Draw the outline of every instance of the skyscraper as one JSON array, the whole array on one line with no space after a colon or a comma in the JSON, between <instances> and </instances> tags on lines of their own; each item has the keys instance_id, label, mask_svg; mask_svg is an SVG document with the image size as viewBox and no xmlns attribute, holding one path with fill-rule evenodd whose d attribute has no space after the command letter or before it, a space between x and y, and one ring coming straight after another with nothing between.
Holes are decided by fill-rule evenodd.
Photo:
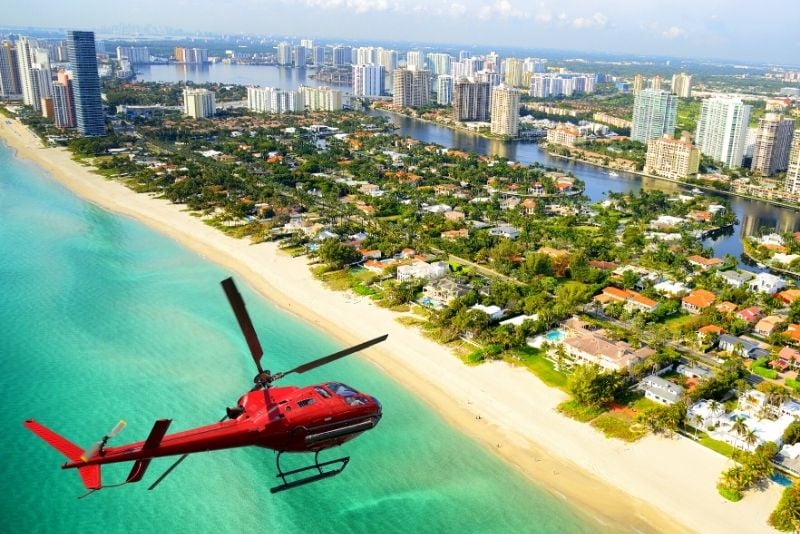
<instances>
[{"instance_id":1,"label":"skyscraper","mask_svg":"<svg viewBox=\"0 0 800 534\"><path fill-rule=\"evenodd\" d=\"M102 136L106 134L104 115L100 92L100 84L97 65L94 32L86 31L68 31L68 47L70 63L72 68L75 112L77 128L80 134L86 136Z\"/></svg>"},{"instance_id":2,"label":"skyscraper","mask_svg":"<svg viewBox=\"0 0 800 534\"><path fill-rule=\"evenodd\" d=\"M514 87L522 87L524 62L517 58L508 58L502 62L503 79L505 84Z\"/></svg>"},{"instance_id":3,"label":"skyscraper","mask_svg":"<svg viewBox=\"0 0 800 534\"><path fill-rule=\"evenodd\" d=\"M453 78L448 75L441 75L437 77L436 87L437 89L437 104L446 106L451 104L453 97Z\"/></svg>"},{"instance_id":4,"label":"skyscraper","mask_svg":"<svg viewBox=\"0 0 800 534\"><path fill-rule=\"evenodd\" d=\"M677 98L666 91L649 89L644 89L635 96L631 134L632 140L644 143L652 139L659 139L665 134L674 135L677 110Z\"/></svg>"},{"instance_id":5,"label":"skyscraper","mask_svg":"<svg viewBox=\"0 0 800 534\"><path fill-rule=\"evenodd\" d=\"M298 45L292 47L292 65L295 67L305 67L307 62L306 57L306 48L302 46Z\"/></svg>"},{"instance_id":6,"label":"skyscraper","mask_svg":"<svg viewBox=\"0 0 800 534\"><path fill-rule=\"evenodd\" d=\"M288 66L292 64L292 47L288 43L282 42L277 45L276 61L277 65L282 66Z\"/></svg>"},{"instance_id":7,"label":"skyscraper","mask_svg":"<svg viewBox=\"0 0 800 534\"><path fill-rule=\"evenodd\" d=\"M691 90L692 76L682 72L682 73L672 75L672 85L671 83L672 92L679 97L684 98L691 97Z\"/></svg>"},{"instance_id":8,"label":"skyscraper","mask_svg":"<svg viewBox=\"0 0 800 534\"><path fill-rule=\"evenodd\" d=\"M216 110L215 101L215 95L213 92L203 88L193 88L185 87L183 92L184 104L184 114L196 119L199 118L207 118L213 116Z\"/></svg>"},{"instance_id":9,"label":"skyscraper","mask_svg":"<svg viewBox=\"0 0 800 534\"><path fill-rule=\"evenodd\" d=\"M11 42L7 41L0 44L0 97L7 97L21 95L22 91L19 75L19 68L16 50Z\"/></svg>"},{"instance_id":10,"label":"skyscraper","mask_svg":"<svg viewBox=\"0 0 800 534\"><path fill-rule=\"evenodd\" d=\"M491 98L491 133L493 134L514 137L518 134L520 99L520 92L516 89L502 84L492 89Z\"/></svg>"},{"instance_id":11,"label":"skyscraper","mask_svg":"<svg viewBox=\"0 0 800 534\"><path fill-rule=\"evenodd\" d=\"M452 58L449 54L443 53L429 53L427 57L433 76L450 75L450 67Z\"/></svg>"},{"instance_id":12,"label":"skyscraper","mask_svg":"<svg viewBox=\"0 0 800 534\"><path fill-rule=\"evenodd\" d=\"M150 53L148 47L117 46L116 48L117 60L122 60L123 58L127 58L131 65L150 64Z\"/></svg>"},{"instance_id":13,"label":"skyscraper","mask_svg":"<svg viewBox=\"0 0 800 534\"><path fill-rule=\"evenodd\" d=\"M790 151L788 166L786 176L786 191L791 193L800 194L800 130L795 130L794 136Z\"/></svg>"},{"instance_id":14,"label":"skyscraper","mask_svg":"<svg viewBox=\"0 0 800 534\"><path fill-rule=\"evenodd\" d=\"M633 94L635 95L642 91L645 87L644 77L640 74L636 74L633 79L632 90Z\"/></svg>"},{"instance_id":15,"label":"skyscraper","mask_svg":"<svg viewBox=\"0 0 800 534\"><path fill-rule=\"evenodd\" d=\"M358 64L352 66L353 72L353 94L356 96L381 96L384 91L384 67L380 65L368 64Z\"/></svg>"},{"instance_id":16,"label":"skyscraper","mask_svg":"<svg viewBox=\"0 0 800 534\"><path fill-rule=\"evenodd\" d=\"M17 42L16 51L17 49L19 76L24 104L31 106L38 111L41 111L41 104L39 91L37 81L32 70L36 65L35 52L38 45L36 41L24 37L20 37Z\"/></svg>"},{"instance_id":17,"label":"skyscraper","mask_svg":"<svg viewBox=\"0 0 800 534\"><path fill-rule=\"evenodd\" d=\"M673 139L671 135L666 135L662 138L649 140L647 144L646 161L644 171L674 179L681 179L697 173L699 168L700 156L700 151L692 145L688 133L681 139Z\"/></svg>"},{"instance_id":18,"label":"skyscraper","mask_svg":"<svg viewBox=\"0 0 800 534\"><path fill-rule=\"evenodd\" d=\"M487 82L473 82L463 78L455 82L453 89L453 120L458 121L488 121L490 116L490 95L491 85Z\"/></svg>"},{"instance_id":19,"label":"skyscraper","mask_svg":"<svg viewBox=\"0 0 800 534\"><path fill-rule=\"evenodd\" d=\"M401 68L394 71L393 98L393 105L401 107L420 107L428 105L430 103L432 88L430 71L426 70L417 71Z\"/></svg>"},{"instance_id":20,"label":"skyscraper","mask_svg":"<svg viewBox=\"0 0 800 534\"><path fill-rule=\"evenodd\" d=\"M784 118L782 114L768 113L759 122L752 162L752 170L764 176L770 176L779 171L787 169L794 125L794 120Z\"/></svg>"},{"instance_id":21,"label":"skyscraper","mask_svg":"<svg viewBox=\"0 0 800 534\"><path fill-rule=\"evenodd\" d=\"M661 76L659 75L655 75L651 80L650 89L657 91L661 90L662 88L663 80Z\"/></svg>"},{"instance_id":22,"label":"skyscraper","mask_svg":"<svg viewBox=\"0 0 800 534\"><path fill-rule=\"evenodd\" d=\"M425 67L425 59L422 51L408 51L406 57L406 65L409 70L423 70Z\"/></svg>"},{"instance_id":23,"label":"skyscraper","mask_svg":"<svg viewBox=\"0 0 800 534\"><path fill-rule=\"evenodd\" d=\"M695 141L702 154L706 155L722 163L727 167L737 167L741 165L744 153L751 106L743 104L739 98L706 98L702 103L695 137Z\"/></svg>"}]
</instances>

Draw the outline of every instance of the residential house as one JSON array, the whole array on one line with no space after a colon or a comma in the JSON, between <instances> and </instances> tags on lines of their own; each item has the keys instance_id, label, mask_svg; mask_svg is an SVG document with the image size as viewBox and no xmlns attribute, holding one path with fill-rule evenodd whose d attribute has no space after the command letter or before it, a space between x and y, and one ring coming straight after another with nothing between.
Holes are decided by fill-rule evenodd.
<instances>
[{"instance_id":1,"label":"residential house","mask_svg":"<svg viewBox=\"0 0 800 534\"><path fill-rule=\"evenodd\" d=\"M705 271L714 268L721 266L724 263L722 259L716 258L706 258L698 255L688 256L687 259L688 263L693 266L701 269Z\"/></svg>"},{"instance_id":2,"label":"residential house","mask_svg":"<svg viewBox=\"0 0 800 534\"><path fill-rule=\"evenodd\" d=\"M516 208L521 202L520 198L516 196L510 196L501 200L499 204L500 208L504 210L510 210Z\"/></svg>"},{"instance_id":3,"label":"residential house","mask_svg":"<svg viewBox=\"0 0 800 534\"><path fill-rule=\"evenodd\" d=\"M764 292L769 294L773 294L781 290L786 284L785 280L778 276L768 273L759 273L749 284L750 290L755 291Z\"/></svg>"},{"instance_id":4,"label":"residential house","mask_svg":"<svg viewBox=\"0 0 800 534\"><path fill-rule=\"evenodd\" d=\"M564 258L570 255L569 251L562 249L556 249L549 247L542 246L535 252L546 255L554 259Z\"/></svg>"},{"instance_id":5,"label":"residential house","mask_svg":"<svg viewBox=\"0 0 800 534\"><path fill-rule=\"evenodd\" d=\"M705 380L713 376L713 371L705 366L699 365L687 365L679 364L676 368L676 372L681 375L691 379L691 378Z\"/></svg>"},{"instance_id":6,"label":"residential house","mask_svg":"<svg viewBox=\"0 0 800 534\"><path fill-rule=\"evenodd\" d=\"M702 344L703 343L711 342L716 340L720 335L725 333L725 330L721 327L713 324L709 324L702 327L697 330L698 341Z\"/></svg>"},{"instance_id":7,"label":"residential house","mask_svg":"<svg viewBox=\"0 0 800 534\"><path fill-rule=\"evenodd\" d=\"M407 282L415 279L424 280L433 280L444 277L449 271L449 267L446 263L439 261L430 264L420 260L416 260L409 265L402 265L397 268L397 280L400 282Z\"/></svg>"},{"instance_id":8,"label":"residential house","mask_svg":"<svg viewBox=\"0 0 800 534\"><path fill-rule=\"evenodd\" d=\"M453 222L457 222L465 220L465 216L464 212L460 211L452 210L454 211L444 212L444 218L449 221Z\"/></svg>"},{"instance_id":9,"label":"residential house","mask_svg":"<svg viewBox=\"0 0 800 534\"><path fill-rule=\"evenodd\" d=\"M684 389L680 386L655 375L650 375L642 380L639 384L639 388L644 391L645 397L659 403L667 405L675 404L683 396Z\"/></svg>"},{"instance_id":10,"label":"residential house","mask_svg":"<svg viewBox=\"0 0 800 534\"><path fill-rule=\"evenodd\" d=\"M721 334L718 341L719 349L726 352L744 357L755 359L769 354L768 352L761 349L759 343L753 340L728 334Z\"/></svg>"},{"instance_id":11,"label":"residential house","mask_svg":"<svg viewBox=\"0 0 800 534\"><path fill-rule=\"evenodd\" d=\"M794 348L788 347L783 347L778 353L778 358L782 359L790 363L791 366L795 368L800 368L800 351Z\"/></svg>"},{"instance_id":12,"label":"residential house","mask_svg":"<svg viewBox=\"0 0 800 534\"><path fill-rule=\"evenodd\" d=\"M800 289L789 289L778 292L775 297L787 305L792 303L800 298Z\"/></svg>"},{"instance_id":13,"label":"residential house","mask_svg":"<svg viewBox=\"0 0 800 534\"><path fill-rule=\"evenodd\" d=\"M744 271L727 270L729 271L722 271L717 273L717 276L721 278L729 285L735 288L741 288L746 286L755 277L751 272Z\"/></svg>"},{"instance_id":14,"label":"residential house","mask_svg":"<svg viewBox=\"0 0 800 534\"><path fill-rule=\"evenodd\" d=\"M656 219L652 220L649 224L651 228L658 229L662 229L671 228L682 225L686 222L683 218L666 215L659 215Z\"/></svg>"},{"instance_id":15,"label":"residential house","mask_svg":"<svg viewBox=\"0 0 800 534\"><path fill-rule=\"evenodd\" d=\"M371 249L357 248L358 252L361 254L363 259L373 259L377 260L381 258L382 254L379 249Z\"/></svg>"},{"instance_id":16,"label":"residential house","mask_svg":"<svg viewBox=\"0 0 800 534\"><path fill-rule=\"evenodd\" d=\"M627 369L656 352L647 346L637 350L633 350L630 345L622 341L612 342L596 332L584 332L574 336L569 336L562 342L568 356L572 358L576 364L594 363L607 370L614 371Z\"/></svg>"},{"instance_id":17,"label":"residential house","mask_svg":"<svg viewBox=\"0 0 800 534\"><path fill-rule=\"evenodd\" d=\"M536 212L536 200L532 198L527 198L523 200L519 207L526 215L534 215Z\"/></svg>"},{"instance_id":18,"label":"residential house","mask_svg":"<svg viewBox=\"0 0 800 534\"><path fill-rule=\"evenodd\" d=\"M702 399L691 406L687 409L687 416L686 420L690 425L704 429L707 429L718 424L725 417L726 413L723 403Z\"/></svg>"},{"instance_id":19,"label":"residential house","mask_svg":"<svg viewBox=\"0 0 800 534\"><path fill-rule=\"evenodd\" d=\"M363 267L371 272L379 275L383 275L388 268L394 267L398 267L402 264L395 260L390 259L381 261L373 259L370 259L363 263Z\"/></svg>"},{"instance_id":20,"label":"residential house","mask_svg":"<svg viewBox=\"0 0 800 534\"><path fill-rule=\"evenodd\" d=\"M689 291L689 288L682 282L676 282L664 280L654 285L653 289L658 292L673 297L681 296Z\"/></svg>"},{"instance_id":21,"label":"residential house","mask_svg":"<svg viewBox=\"0 0 800 534\"><path fill-rule=\"evenodd\" d=\"M472 305L469 309L476 310L482 312L488 316L491 320L496 321L500 320L504 314L504 310L496 305L492 305L486 306L479 304Z\"/></svg>"},{"instance_id":22,"label":"residential house","mask_svg":"<svg viewBox=\"0 0 800 534\"><path fill-rule=\"evenodd\" d=\"M756 323L754 330L755 333L760 335L766 337L772 334L777 326L783 323L786 319L783 317L772 315L763 318Z\"/></svg>"},{"instance_id":23,"label":"residential house","mask_svg":"<svg viewBox=\"0 0 800 534\"><path fill-rule=\"evenodd\" d=\"M751 324L755 322L762 316L762 309L756 306L752 306L741 310L736 313L736 317L745 321Z\"/></svg>"},{"instance_id":24,"label":"residential house","mask_svg":"<svg viewBox=\"0 0 800 534\"><path fill-rule=\"evenodd\" d=\"M469 292L469 287L450 278L445 277L432 281L423 287L423 300L427 299L433 304L441 306L446 306L452 301Z\"/></svg>"},{"instance_id":25,"label":"residential house","mask_svg":"<svg viewBox=\"0 0 800 534\"><path fill-rule=\"evenodd\" d=\"M722 313L728 315L734 313L738 307L737 305L733 303L728 301L723 302L718 304L714 307Z\"/></svg>"},{"instance_id":26,"label":"residential house","mask_svg":"<svg viewBox=\"0 0 800 534\"><path fill-rule=\"evenodd\" d=\"M682 308L690 313L695 314L699 313L706 308L712 305L716 297L712 292L702 289L697 289L682 298Z\"/></svg>"},{"instance_id":27,"label":"residential house","mask_svg":"<svg viewBox=\"0 0 800 534\"><path fill-rule=\"evenodd\" d=\"M501 225L490 229L489 234L493 236L503 237L511 239L516 239L520 236L520 231L514 227L509 225Z\"/></svg>"},{"instance_id":28,"label":"residential house","mask_svg":"<svg viewBox=\"0 0 800 534\"><path fill-rule=\"evenodd\" d=\"M800 343L800 324L790 323L784 333L792 340L796 343Z\"/></svg>"},{"instance_id":29,"label":"residential house","mask_svg":"<svg viewBox=\"0 0 800 534\"><path fill-rule=\"evenodd\" d=\"M518 326L522 326L525 321L536 321L538 318L538 314L527 315L523 315L525 314L516 316L500 321L500 326L509 325Z\"/></svg>"},{"instance_id":30,"label":"residential house","mask_svg":"<svg viewBox=\"0 0 800 534\"><path fill-rule=\"evenodd\" d=\"M653 312L660 304L656 301L631 290L620 289L612 286L605 287L602 293L596 296L595 300L601 304L605 304L612 301L624 303L627 309L632 309L644 312Z\"/></svg>"}]
</instances>

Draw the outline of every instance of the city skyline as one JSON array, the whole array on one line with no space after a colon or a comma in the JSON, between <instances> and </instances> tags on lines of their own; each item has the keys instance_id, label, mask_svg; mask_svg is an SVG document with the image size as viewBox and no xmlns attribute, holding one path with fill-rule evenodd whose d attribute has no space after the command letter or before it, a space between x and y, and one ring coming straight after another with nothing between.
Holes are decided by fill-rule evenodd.
<instances>
[{"instance_id":1,"label":"city skyline","mask_svg":"<svg viewBox=\"0 0 800 534\"><path fill-rule=\"evenodd\" d=\"M148 25L157 20L159 25L179 27L190 32L226 32L329 39L395 40L436 44L468 43L477 47L505 47L580 50L598 53L705 58L795 64L800 53L800 37L774 27L775 13L781 13L781 20L800 20L800 5L773 0L760 3L758 10L743 1L691 3L687 1L638 4L634 12L628 2L613 0L599 5L583 0L524 2L516 0L455 0L423 2L419 0L282 0L261 5L248 0L237 0L227 5L222 16L216 5L202 0L192 3L192 10L185 10L184 2L165 4L149 0L138 0L136 9L112 19L97 0L86 0L80 16L62 3L45 0L35 16L21 7L13 6L3 14L7 25L96 28L118 25Z\"/></svg>"}]
</instances>

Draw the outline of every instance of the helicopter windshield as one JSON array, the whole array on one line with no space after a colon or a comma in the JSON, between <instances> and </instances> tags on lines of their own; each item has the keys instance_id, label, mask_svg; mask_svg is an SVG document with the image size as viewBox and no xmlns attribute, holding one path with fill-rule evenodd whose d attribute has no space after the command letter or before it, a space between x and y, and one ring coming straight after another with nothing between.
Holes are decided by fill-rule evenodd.
<instances>
[{"instance_id":1,"label":"helicopter windshield","mask_svg":"<svg viewBox=\"0 0 800 534\"><path fill-rule=\"evenodd\" d=\"M326 383L325 386L335 394L342 397L353 397L359 394L350 387L340 383Z\"/></svg>"},{"instance_id":2,"label":"helicopter windshield","mask_svg":"<svg viewBox=\"0 0 800 534\"><path fill-rule=\"evenodd\" d=\"M338 396L343 398L343 399L347 405L352 407L366 405L369 399L362 394L341 383L326 383L325 386Z\"/></svg>"}]
</instances>

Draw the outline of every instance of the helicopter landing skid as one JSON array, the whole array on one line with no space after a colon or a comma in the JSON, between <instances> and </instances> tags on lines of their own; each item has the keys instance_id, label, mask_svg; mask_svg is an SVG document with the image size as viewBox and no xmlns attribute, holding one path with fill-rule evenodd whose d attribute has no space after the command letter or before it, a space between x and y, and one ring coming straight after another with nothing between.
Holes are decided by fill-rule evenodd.
<instances>
[{"instance_id":1,"label":"helicopter landing skid","mask_svg":"<svg viewBox=\"0 0 800 534\"><path fill-rule=\"evenodd\" d=\"M280 478L283 483L270 489L270 493L276 493L335 476L341 473L350 461L350 457L344 457L335 459L320 463L318 460L319 450L314 455L314 463L308 466L299 468L284 472L281 468L280 459L282 452L278 452L276 459L276 464L278 472L275 478ZM314 470L318 472L295 480L287 481L287 477L289 477ZM326 471L324 468L330 466L338 466Z\"/></svg>"}]
</instances>

